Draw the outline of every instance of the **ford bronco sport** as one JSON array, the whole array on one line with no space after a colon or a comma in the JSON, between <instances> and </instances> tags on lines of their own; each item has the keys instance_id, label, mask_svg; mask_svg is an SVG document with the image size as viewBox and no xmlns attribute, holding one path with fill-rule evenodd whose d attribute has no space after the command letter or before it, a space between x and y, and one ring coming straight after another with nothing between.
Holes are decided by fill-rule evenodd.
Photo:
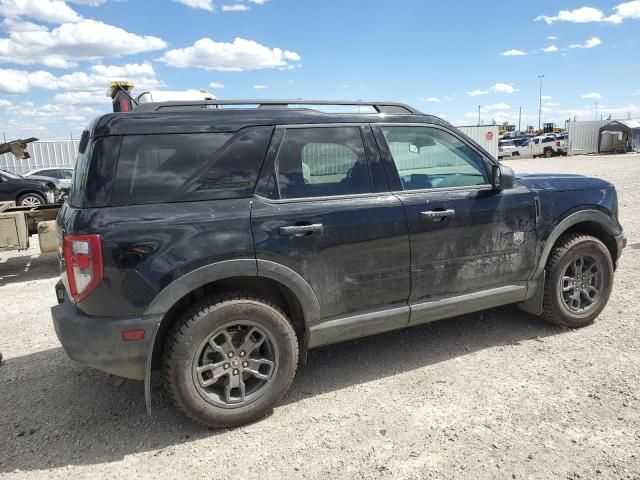
<instances>
[{"instance_id":1,"label":"ford bronco sport","mask_svg":"<svg viewBox=\"0 0 640 480\"><path fill-rule=\"evenodd\" d=\"M70 197L58 216L62 281L55 286L59 304L51 309L57 335L70 358L118 376L145 381L147 406L151 397L151 371L161 368L167 388L180 411L208 426L234 426L260 418L287 392L306 349L512 303L555 324L578 328L592 323L605 306L612 288L614 270L625 241L618 219L616 190L604 180L576 175L515 175L475 142L443 120L398 103L295 101L215 101L150 103L127 113L107 114L95 120L83 134ZM319 107L326 103L358 107L358 113L323 113Z\"/></svg>"}]
</instances>

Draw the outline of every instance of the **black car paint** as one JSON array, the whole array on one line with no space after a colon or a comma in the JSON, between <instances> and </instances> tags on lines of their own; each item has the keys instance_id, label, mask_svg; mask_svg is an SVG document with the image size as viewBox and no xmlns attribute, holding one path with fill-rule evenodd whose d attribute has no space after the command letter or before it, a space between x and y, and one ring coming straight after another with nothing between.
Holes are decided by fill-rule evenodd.
<instances>
[{"instance_id":1,"label":"black car paint","mask_svg":"<svg viewBox=\"0 0 640 480\"><path fill-rule=\"evenodd\" d=\"M127 360L124 366L114 366L111 358L100 363L102 343L91 347L92 365L122 376L148 380L158 329L169 309L187 293L216 279L241 276L272 278L299 297L308 333L303 341L311 346L456 314L454 308L419 315L422 304L431 307L454 296L469 300L460 312L521 300L534 295L531 282L543 258L545 243L563 219L580 210L603 212L611 219L608 229L611 235L622 235L617 219L617 201L613 186L602 180L576 176L520 176L512 189L500 190L487 185L480 188L403 192L393 162L385 153L384 139L375 134L379 123L416 123L440 127L459 137L483 156L488 175L497 162L483 148L442 120L426 115L323 114L312 110L244 110L110 114L97 119L92 126L92 139L85 154L87 165L70 196L58 218L60 233L101 235L105 278L93 293L76 305L65 304L65 314L53 312L57 330L70 311L81 317L104 320L116 329L127 318L140 319L146 326L145 342L136 348L147 349L145 370ZM109 200L122 135L209 132L235 132L249 127L276 127L254 195L239 198L221 198L143 205L113 206ZM329 123L360 125L366 147L375 192L370 194L295 200L269 199L269 167L277 150L279 130L289 125L324 125ZM430 208L455 208L455 220L438 224L419 221L420 211ZM321 234L281 236L279 227L322 223ZM509 284L511 289L496 291L500 299L473 297L480 288ZM82 361L82 336L70 336L68 354ZM522 232L522 242L514 242L514 234ZM103 161L89 160L98 154Z\"/></svg>"},{"instance_id":2,"label":"black car paint","mask_svg":"<svg viewBox=\"0 0 640 480\"><path fill-rule=\"evenodd\" d=\"M13 178L6 175L0 171L0 201L16 201L23 195L27 193L38 193L47 203L47 193L54 188L53 179L40 179L20 177L21 178Z\"/></svg>"}]
</instances>

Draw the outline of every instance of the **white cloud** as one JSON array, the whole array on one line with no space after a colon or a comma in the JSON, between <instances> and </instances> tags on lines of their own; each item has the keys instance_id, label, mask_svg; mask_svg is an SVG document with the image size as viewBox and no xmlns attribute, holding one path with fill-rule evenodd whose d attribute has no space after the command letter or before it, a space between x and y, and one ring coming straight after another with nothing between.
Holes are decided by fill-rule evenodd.
<instances>
[{"instance_id":1,"label":"white cloud","mask_svg":"<svg viewBox=\"0 0 640 480\"><path fill-rule=\"evenodd\" d=\"M632 94L635 95L640 95L640 89L636 91Z\"/></svg>"},{"instance_id":2,"label":"white cloud","mask_svg":"<svg viewBox=\"0 0 640 480\"><path fill-rule=\"evenodd\" d=\"M209 38L204 38L197 41L191 46L167 51L159 60L171 66L181 68L191 68L196 67L211 71L244 71L275 68L284 68L295 67L301 59L300 55L295 52L278 48L270 48L253 41L237 37L232 43L222 42L217 42Z\"/></svg>"},{"instance_id":3,"label":"white cloud","mask_svg":"<svg viewBox=\"0 0 640 480\"><path fill-rule=\"evenodd\" d=\"M544 95L542 97L541 95L541 99L544 101L545 100L552 100L553 97L552 96Z\"/></svg>"},{"instance_id":4,"label":"white cloud","mask_svg":"<svg viewBox=\"0 0 640 480\"><path fill-rule=\"evenodd\" d=\"M440 98L432 96L433 97L428 97L423 99L424 101L432 103L439 103L441 102Z\"/></svg>"},{"instance_id":5,"label":"white cloud","mask_svg":"<svg viewBox=\"0 0 640 480\"><path fill-rule=\"evenodd\" d=\"M552 36L548 36L547 39L551 41L557 40L559 38L556 36L550 35Z\"/></svg>"},{"instance_id":6,"label":"white cloud","mask_svg":"<svg viewBox=\"0 0 640 480\"><path fill-rule=\"evenodd\" d=\"M50 31L11 31L8 38L0 38L0 62L17 63L27 65L37 63L52 67L67 68L75 66L77 61L86 60L95 60L107 57L115 57L163 49L167 46L163 40L154 36L141 36L99 21L85 19L75 23L65 23Z\"/></svg>"},{"instance_id":7,"label":"white cloud","mask_svg":"<svg viewBox=\"0 0 640 480\"><path fill-rule=\"evenodd\" d=\"M506 57L513 56L523 56L527 54L524 51L516 49L510 49L499 54L502 56L508 56Z\"/></svg>"},{"instance_id":8,"label":"white cloud","mask_svg":"<svg viewBox=\"0 0 640 480\"><path fill-rule=\"evenodd\" d=\"M486 95L492 93L504 93L509 94L519 91L513 84L501 83L497 83L485 90L477 89L472 91L468 91L466 95L473 96L477 96Z\"/></svg>"},{"instance_id":9,"label":"white cloud","mask_svg":"<svg viewBox=\"0 0 640 480\"><path fill-rule=\"evenodd\" d=\"M504 103L496 103L498 104L488 105L482 108L486 111L505 110L511 109L510 108L512 107L508 104Z\"/></svg>"},{"instance_id":10,"label":"white cloud","mask_svg":"<svg viewBox=\"0 0 640 480\"><path fill-rule=\"evenodd\" d=\"M548 53L556 52L558 49L558 47L554 45L551 45L547 47L542 49L543 52Z\"/></svg>"},{"instance_id":11,"label":"white cloud","mask_svg":"<svg viewBox=\"0 0 640 480\"><path fill-rule=\"evenodd\" d=\"M109 104L112 100L106 96L105 91L81 91L79 92L72 92L58 93L53 97L54 102L66 105L92 105Z\"/></svg>"},{"instance_id":12,"label":"white cloud","mask_svg":"<svg viewBox=\"0 0 640 480\"><path fill-rule=\"evenodd\" d=\"M258 5L263 5L268 1L266 0L249 0L249 2Z\"/></svg>"},{"instance_id":13,"label":"white cloud","mask_svg":"<svg viewBox=\"0 0 640 480\"><path fill-rule=\"evenodd\" d=\"M183 4L189 7L197 9L202 9L210 11L213 11L213 4L212 0L173 0L179 3Z\"/></svg>"},{"instance_id":14,"label":"white cloud","mask_svg":"<svg viewBox=\"0 0 640 480\"><path fill-rule=\"evenodd\" d=\"M601 10L591 7L582 7L574 10L560 10L557 15L553 16L540 15L533 20L538 21L543 21L548 24L552 24L557 21L576 23L600 22L604 21L605 16Z\"/></svg>"},{"instance_id":15,"label":"white cloud","mask_svg":"<svg viewBox=\"0 0 640 480\"><path fill-rule=\"evenodd\" d=\"M581 95L581 98L586 99L596 100L600 100L602 98L600 94L596 92L592 92L588 93Z\"/></svg>"},{"instance_id":16,"label":"white cloud","mask_svg":"<svg viewBox=\"0 0 640 480\"><path fill-rule=\"evenodd\" d=\"M626 19L640 19L640 0L634 0L619 4L614 7L615 13L608 16L601 10L593 7L583 7L573 10L560 10L557 15L553 16L541 15L535 18L535 21L543 21L550 25L556 22L587 23L597 22L598 23L607 23L620 24Z\"/></svg>"},{"instance_id":17,"label":"white cloud","mask_svg":"<svg viewBox=\"0 0 640 480\"><path fill-rule=\"evenodd\" d=\"M217 82L211 82L209 85L210 88L216 89L220 89L225 88L225 85L221 83Z\"/></svg>"},{"instance_id":18,"label":"white cloud","mask_svg":"<svg viewBox=\"0 0 640 480\"><path fill-rule=\"evenodd\" d=\"M5 99L0 99L0 108L6 108L14 104L10 101Z\"/></svg>"},{"instance_id":19,"label":"white cloud","mask_svg":"<svg viewBox=\"0 0 640 480\"><path fill-rule=\"evenodd\" d=\"M99 64L91 67L89 72L74 72L57 77L49 72L41 70L32 72L10 69L0 69L0 92L12 94L28 93L33 88L52 90L88 91L97 92L104 96L105 92L111 81L116 80L123 80L132 81L140 89L152 89L164 86L164 84L155 77L155 72L150 64L145 63L141 64L128 64L120 66L107 66Z\"/></svg>"},{"instance_id":20,"label":"white cloud","mask_svg":"<svg viewBox=\"0 0 640 480\"><path fill-rule=\"evenodd\" d=\"M35 19L50 23L62 23L79 21L82 17L63 1L59 0L0 0L0 16L16 19L18 17L26 17Z\"/></svg>"},{"instance_id":21,"label":"white cloud","mask_svg":"<svg viewBox=\"0 0 640 480\"><path fill-rule=\"evenodd\" d=\"M254 85L253 88L255 90L260 90L267 89L268 87L264 85Z\"/></svg>"},{"instance_id":22,"label":"white cloud","mask_svg":"<svg viewBox=\"0 0 640 480\"><path fill-rule=\"evenodd\" d=\"M545 106L552 107L553 107L561 105L559 103L551 102L547 102L546 101Z\"/></svg>"},{"instance_id":23,"label":"white cloud","mask_svg":"<svg viewBox=\"0 0 640 480\"><path fill-rule=\"evenodd\" d=\"M247 11L251 8L245 4L241 3L235 3L237 4L223 5L222 7L222 11L225 12Z\"/></svg>"},{"instance_id":24,"label":"white cloud","mask_svg":"<svg viewBox=\"0 0 640 480\"><path fill-rule=\"evenodd\" d=\"M29 72L20 70L8 69L0 69L0 92L10 94L20 94L27 93L33 87L47 89L57 89L55 77L51 73L41 70L33 72Z\"/></svg>"},{"instance_id":25,"label":"white cloud","mask_svg":"<svg viewBox=\"0 0 640 480\"><path fill-rule=\"evenodd\" d=\"M592 37L584 42L583 44L575 44L569 45L569 48L593 48L597 46L602 44L602 41L597 37Z\"/></svg>"}]
</instances>

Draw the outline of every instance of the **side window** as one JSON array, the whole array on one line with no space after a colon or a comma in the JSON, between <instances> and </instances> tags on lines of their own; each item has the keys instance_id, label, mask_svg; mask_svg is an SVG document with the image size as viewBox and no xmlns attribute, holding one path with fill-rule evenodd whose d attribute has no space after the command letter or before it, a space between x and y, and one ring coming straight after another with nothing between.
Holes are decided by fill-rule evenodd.
<instances>
[{"instance_id":1,"label":"side window","mask_svg":"<svg viewBox=\"0 0 640 480\"><path fill-rule=\"evenodd\" d=\"M447 132L435 128L421 127L390 126L381 128L390 150L401 180L404 190L411 190L435 188L448 188L487 184L486 171L482 158L472 149L456 137Z\"/></svg>"},{"instance_id":2,"label":"side window","mask_svg":"<svg viewBox=\"0 0 640 480\"><path fill-rule=\"evenodd\" d=\"M73 171L71 170L70 170L65 169L61 170L60 178L65 179L71 179L73 174Z\"/></svg>"},{"instance_id":3,"label":"side window","mask_svg":"<svg viewBox=\"0 0 640 480\"><path fill-rule=\"evenodd\" d=\"M275 165L275 169L280 199L297 198L369 193L373 191L369 168L359 127L316 127L314 128L294 128L286 130L280 146Z\"/></svg>"},{"instance_id":4,"label":"side window","mask_svg":"<svg viewBox=\"0 0 640 480\"><path fill-rule=\"evenodd\" d=\"M168 202L189 179L200 173L213 158L215 153L232 135L226 134L183 134L161 135L132 135L123 137L112 194L112 203L116 205L155 203Z\"/></svg>"}]
</instances>

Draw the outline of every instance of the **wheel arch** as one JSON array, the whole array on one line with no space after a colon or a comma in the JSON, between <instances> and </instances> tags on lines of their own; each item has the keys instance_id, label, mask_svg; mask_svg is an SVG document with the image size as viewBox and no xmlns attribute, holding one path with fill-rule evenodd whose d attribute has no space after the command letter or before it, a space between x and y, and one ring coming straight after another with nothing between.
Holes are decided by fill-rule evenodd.
<instances>
[{"instance_id":1,"label":"wheel arch","mask_svg":"<svg viewBox=\"0 0 640 480\"><path fill-rule=\"evenodd\" d=\"M611 254L614 266L619 255L618 246L615 237L621 233L619 225L608 215L600 210L592 209L586 209L572 213L567 216L554 227L546 239L542 251L537 267L531 279L537 279L543 272L552 249L562 235L568 233L583 233L591 235L597 238L603 242Z\"/></svg>"},{"instance_id":2,"label":"wheel arch","mask_svg":"<svg viewBox=\"0 0 640 480\"><path fill-rule=\"evenodd\" d=\"M166 333L182 311L195 301L211 294L227 291L232 292L242 291L264 296L275 302L287 315L291 321L303 347L306 348L308 325L320 320L320 306L314 291L301 276L289 268L274 262L252 259L236 259L203 266L184 275L172 283L159 293L146 310L144 315L162 315L161 319L154 332L147 356L147 363L145 379L145 398L149 411L151 390L150 380L152 371L158 366Z\"/></svg>"},{"instance_id":3,"label":"wheel arch","mask_svg":"<svg viewBox=\"0 0 640 480\"><path fill-rule=\"evenodd\" d=\"M22 196L30 194L34 194L41 198L46 203L47 199L46 194L36 189L25 189L27 190L23 190L16 193L15 198L15 199L17 205L18 201Z\"/></svg>"},{"instance_id":4,"label":"wheel arch","mask_svg":"<svg viewBox=\"0 0 640 480\"><path fill-rule=\"evenodd\" d=\"M615 269L619 251L616 237L622 233L619 225L608 215L600 210L592 209L586 209L569 214L552 229L546 240L535 271L530 278L531 292L527 300L518 304L521 309L535 315L540 315L542 311L543 292L546 279L545 268L552 250L562 236L568 233L582 233L594 236L604 243L612 257L613 264Z\"/></svg>"}]
</instances>

